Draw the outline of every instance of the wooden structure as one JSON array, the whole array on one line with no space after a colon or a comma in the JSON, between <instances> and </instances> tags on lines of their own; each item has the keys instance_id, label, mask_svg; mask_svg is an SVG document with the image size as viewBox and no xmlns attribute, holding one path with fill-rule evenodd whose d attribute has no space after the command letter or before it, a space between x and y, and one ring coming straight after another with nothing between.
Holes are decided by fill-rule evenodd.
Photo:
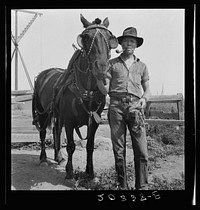
<instances>
[{"instance_id":1,"label":"wooden structure","mask_svg":"<svg viewBox=\"0 0 200 210\"><path fill-rule=\"evenodd\" d=\"M20 58L24 69L25 71L26 76L28 80L31 90L33 90L33 86L29 75L28 70L26 66L21 53L19 49L19 43L20 41L23 37L27 31L33 23L37 17L42 15L42 13L40 13L24 10L15 10L15 34L14 36L11 32L11 39L13 43L15 48L14 49L12 53L11 59L11 63L14 56L15 54L15 90L18 90L18 54ZM34 14L34 16L27 25L24 29L20 34L18 37L18 12L26 12L24 13Z\"/></svg>"},{"instance_id":2,"label":"wooden structure","mask_svg":"<svg viewBox=\"0 0 200 210\"><path fill-rule=\"evenodd\" d=\"M11 102L12 104L21 103L28 101L31 101L32 99L33 90L29 91L31 90L19 90L17 91L11 91L11 96L12 94L13 98L11 98Z\"/></svg>"},{"instance_id":3,"label":"wooden structure","mask_svg":"<svg viewBox=\"0 0 200 210\"><path fill-rule=\"evenodd\" d=\"M179 93L176 95L164 95L152 96L150 99L147 103L146 112L145 114L147 119L150 117L150 107L152 103L176 103L177 105L177 110L178 120L183 120L183 95Z\"/></svg>"}]
</instances>

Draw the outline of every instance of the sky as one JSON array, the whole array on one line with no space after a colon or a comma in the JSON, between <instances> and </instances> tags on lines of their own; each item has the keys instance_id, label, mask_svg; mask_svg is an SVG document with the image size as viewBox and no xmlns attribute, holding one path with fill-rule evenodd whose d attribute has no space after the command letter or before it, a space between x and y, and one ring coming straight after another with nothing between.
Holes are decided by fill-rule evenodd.
<instances>
[{"instance_id":1,"label":"sky","mask_svg":"<svg viewBox=\"0 0 200 210\"><path fill-rule=\"evenodd\" d=\"M135 50L135 55L143 62L147 65L150 77L150 88L152 95L161 94L163 87L163 93L166 95L181 93L184 95L184 74L185 70L184 63L184 53L185 48L184 43L184 19L185 9L40 9L27 9L25 10L42 13L42 15L36 19L19 42L19 48L31 79L32 83L39 72L52 67L66 68L70 59L74 52L73 44L78 45L76 41L77 37L84 29L80 19L80 13L91 23L97 17L103 21L107 16L111 25L107 27L116 37L121 36L125 28L130 27L136 27L138 35L144 39L143 45ZM26 90L30 89L28 81L20 59L18 60L18 84L18 90ZM18 11L18 36L22 32L34 15ZM14 82L15 78L14 61L13 57L11 68L11 90L15 89ZM15 35L15 12L11 10L11 30L13 35ZM119 55L112 49L111 59ZM11 54L15 45L11 44ZM117 49L121 50L121 44Z\"/></svg>"}]
</instances>

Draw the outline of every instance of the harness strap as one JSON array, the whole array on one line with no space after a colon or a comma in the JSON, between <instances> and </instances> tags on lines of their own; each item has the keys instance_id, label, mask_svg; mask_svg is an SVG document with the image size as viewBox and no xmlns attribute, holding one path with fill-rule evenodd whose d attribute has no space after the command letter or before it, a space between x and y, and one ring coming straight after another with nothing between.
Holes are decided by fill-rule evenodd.
<instances>
[{"instance_id":1,"label":"harness strap","mask_svg":"<svg viewBox=\"0 0 200 210\"><path fill-rule=\"evenodd\" d=\"M57 72L58 71L56 71L49 73L48 71L47 76L45 74L46 77L43 82L39 90L38 91L40 95L42 95L40 94L44 91L43 90L50 78L54 76Z\"/></svg>"},{"instance_id":2,"label":"harness strap","mask_svg":"<svg viewBox=\"0 0 200 210\"><path fill-rule=\"evenodd\" d=\"M89 138L91 134L92 128L91 130L92 120L92 115L89 115L88 125L87 130L87 135L84 139L82 136L78 126L74 128L76 129L75 130L77 134L81 140L85 140L89 139Z\"/></svg>"}]
</instances>

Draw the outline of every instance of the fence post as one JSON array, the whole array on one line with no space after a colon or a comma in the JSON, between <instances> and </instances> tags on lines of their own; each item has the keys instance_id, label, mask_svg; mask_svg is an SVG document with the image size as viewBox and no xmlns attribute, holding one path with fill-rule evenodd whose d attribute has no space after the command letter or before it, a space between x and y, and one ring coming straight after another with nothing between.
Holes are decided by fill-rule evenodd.
<instances>
[{"instance_id":1,"label":"fence post","mask_svg":"<svg viewBox=\"0 0 200 210\"><path fill-rule=\"evenodd\" d=\"M180 97L181 101L177 102L178 115L179 119L179 120L183 120L184 119L183 112L184 114L183 107L183 95L180 93L176 94Z\"/></svg>"},{"instance_id":2,"label":"fence post","mask_svg":"<svg viewBox=\"0 0 200 210\"><path fill-rule=\"evenodd\" d=\"M152 102L148 101L146 106L145 115L147 116L144 116L148 119L150 116L150 107L151 103Z\"/></svg>"}]
</instances>

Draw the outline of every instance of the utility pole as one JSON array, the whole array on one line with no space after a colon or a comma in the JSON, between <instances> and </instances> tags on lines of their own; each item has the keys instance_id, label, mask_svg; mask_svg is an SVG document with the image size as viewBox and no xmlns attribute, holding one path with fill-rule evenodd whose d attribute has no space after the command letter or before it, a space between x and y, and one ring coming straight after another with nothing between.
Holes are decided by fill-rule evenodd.
<instances>
[{"instance_id":1,"label":"utility pole","mask_svg":"<svg viewBox=\"0 0 200 210\"><path fill-rule=\"evenodd\" d=\"M18 90L18 45L17 41L18 35L18 21L17 12L19 11L15 10L15 43L14 41L15 49L15 90Z\"/></svg>"},{"instance_id":2,"label":"utility pole","mask_svg":"<svg viewBox=\"0 0 200 210\"><path fill-rule=\"evenodd\" d=\"M164 84L162 82L162 86L161 95L164 95Z\"/></svg>"}]
</instances>

